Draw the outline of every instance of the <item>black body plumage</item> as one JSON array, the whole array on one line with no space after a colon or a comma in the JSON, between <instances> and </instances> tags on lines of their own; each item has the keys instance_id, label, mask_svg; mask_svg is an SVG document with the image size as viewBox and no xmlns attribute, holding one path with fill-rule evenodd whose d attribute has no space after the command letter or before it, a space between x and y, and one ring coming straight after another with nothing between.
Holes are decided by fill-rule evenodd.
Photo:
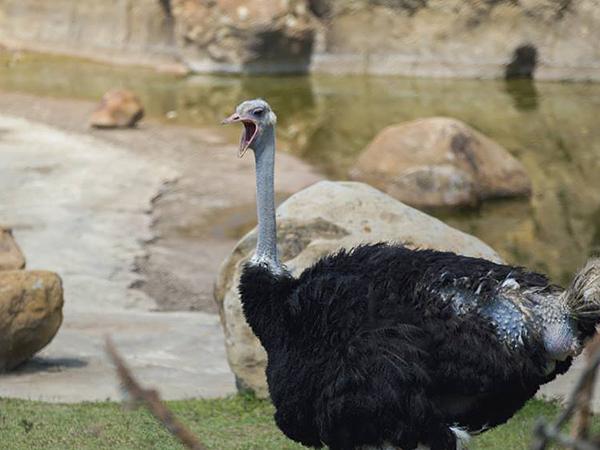
<instances>
[{"instance_id":1,"label":"black body plumage","mask_svg":"<svg viewBox=\"0 0 600 450\"><path fill-rule=\"evenodd\" d=\"M544 276L489 261L430 250L416 250L384 244L368 245L326 257L294 279L280 263L277 248L274 178L276 116L266 101L258 99L242 102L224 123L243 123L243 128L239 155L253 148L256 164L258 231L256 252L244 268L239 286L245 317L268 353L267 378L279 428L292 439L312 447L328 446L333 450L352 450L400 448L410 450L422 443L433 450L454 450L463 433L451 427L460 427L475 433L506 421L545 383L566 370L600 319L600 260L591 260L566 291L549 283Z\"/></svg>"},{"instance_id":2,"label":"black body plumage","mask_svg":"<svg viewBox=\"0 0 600 450\"><path fill-rule=\"evenodd\" d=\"M248 264L244 267L239 288L246 319L268 353L267 377L278 426L291 439L311 447L326 445L333 450L354 450L363 445L377 446L386 443L406 450L415 449L420 442L434 450L456 449L456 438L449 427L458 426L474 433L505 422L544 384L569 367L572 358L554 361L549 357L542 341L540 324L546 311L554 311L552 302L557 302L564 290L550 284L545 276L481 259L430 250L413 250L400 246L379 244L363 246L325 257L295 279L287 273L274 274L267 265ZM580 343L594 331L595 318L580 328L575 317L572 329Z\"/></svg>"}]
</instances>

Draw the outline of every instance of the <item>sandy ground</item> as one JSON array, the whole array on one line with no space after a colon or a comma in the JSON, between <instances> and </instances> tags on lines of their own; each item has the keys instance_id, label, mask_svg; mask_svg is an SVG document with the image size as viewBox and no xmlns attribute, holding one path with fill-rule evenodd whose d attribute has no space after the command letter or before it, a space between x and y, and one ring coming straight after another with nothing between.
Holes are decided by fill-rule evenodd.
<instances>
[{"instance_id":1,"label":"sandy ground","mask_svg":"<svg viewBox=\"0 0 600 450\"><path fill-rule=\"evenodd\" d=\"M28 260L28 267L59 272L65 284L64 324L55 339L36 359L15 373L1 378L0 395L60 401L98 400L118 397L114 376L103 352L103 338L110 333L143 381L159 387L166 398L221 396L235 391L233 379L226 362L222 334L212 297L212 286L220 264L241 233L254 223L254 179L252 159L236 159L236 149L218 127L212 130L169 126L146 120L139 129L103 131L87 129L86 119L95 105L85 102L59 100L15 94L0 94L0 224L11 227ZM282 198L320 179L307 165L288 155L279 155L277 192Z\"/></svg>"}]
</instances>

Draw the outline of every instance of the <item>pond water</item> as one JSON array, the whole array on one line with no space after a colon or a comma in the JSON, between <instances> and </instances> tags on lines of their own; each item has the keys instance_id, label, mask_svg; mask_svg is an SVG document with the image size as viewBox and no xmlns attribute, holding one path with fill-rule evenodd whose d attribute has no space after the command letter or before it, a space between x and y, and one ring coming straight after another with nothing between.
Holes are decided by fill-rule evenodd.
<instances>
[{"instance_id":1,"label":"pond water","mask_svg":"<svg viewBox=\"0 0 600 450\"><path fill-rule=\"evenodd\" d=\"M109 88L129 87L139 94L150 116L174 123L205 127L216 125L242 99L261 96L271 103L279 116L278 133L281 150L297 154L332 179L346 179L348 170L360 152L383 126L417 118L442 115L460 119L502 144L526 166L534 185L531 199L487 202L476 210L428 211L452 225L479 237L492 246L508 261L548 273L555 282L566 283L574 270L590 256L600 251L600 84L508 82L500 81L411 79L387 77L254 77L202 76L180 77L138 68L113 67L77 60L26 54L0 56L0 89L45 95L97 100ZM231 130L233 142L239 132Z\"/></svg>"}]
</instances>

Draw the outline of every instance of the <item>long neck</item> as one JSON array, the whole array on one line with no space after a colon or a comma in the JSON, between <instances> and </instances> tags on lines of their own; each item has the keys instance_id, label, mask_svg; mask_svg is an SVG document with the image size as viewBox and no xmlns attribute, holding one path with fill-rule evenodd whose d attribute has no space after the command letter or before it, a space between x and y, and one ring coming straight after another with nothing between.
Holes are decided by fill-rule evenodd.
<instances>
[{"instance_id":1,"label":"long neck","mask_svg":"<svg viewBox=\"0 0 600 450\"><path fill-rule=\"evenodd\" d=\"M274 186L275 138L274 127L268 126L262 133L260 141L255 152L256 168L257 203L258 229L258 236L256 252L251 262L259 264L265 264L274 272L278 273L284 270L279 260L277 249Z\"/></svg>"}]
</instances>

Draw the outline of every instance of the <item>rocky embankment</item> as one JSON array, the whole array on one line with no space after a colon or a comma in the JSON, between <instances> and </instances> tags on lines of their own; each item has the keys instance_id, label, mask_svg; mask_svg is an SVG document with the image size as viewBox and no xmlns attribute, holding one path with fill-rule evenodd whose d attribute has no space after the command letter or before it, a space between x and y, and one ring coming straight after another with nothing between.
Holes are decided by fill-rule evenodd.
<instances>
[{"instance_id":1,"label":"rocky embankment","mask_svg":"<svg viewBox=\"0 0 600 450\"><path fill-rule=\"evenodd\" d=\"M540 79L599 80L600 75L600 2L596 0L529 0L516 2L509 0L484 1L476 0L417 0L398 2L374 0L219 0L210 2L201 0L134 0L101 2L92 7L76 0L7 0L0 4L0 43L12 48L25 48L83 56L115 62L153 65L166 70L191 70L199 72L317 72L449 77L478 77L532 76Z\"/></svg>"}]
</instances>

